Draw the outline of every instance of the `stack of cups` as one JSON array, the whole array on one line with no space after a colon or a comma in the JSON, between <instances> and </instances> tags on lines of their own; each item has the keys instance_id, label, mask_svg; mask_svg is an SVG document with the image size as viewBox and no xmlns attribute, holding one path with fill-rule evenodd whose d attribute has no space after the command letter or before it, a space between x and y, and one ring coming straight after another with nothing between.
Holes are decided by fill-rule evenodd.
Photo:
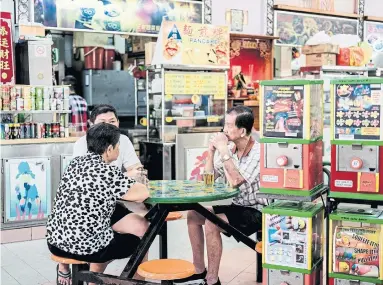
<instances>
[{"instance_id":1,"label":"stack of cups","mask_svg":"<svg viewBox=\"0 0 383 285\"><path fill-rule=\"evenodd\" d=\"M44 87L43 92L43 109L46 110L50 110L51 96L51 87L46 87L48 86Z\"/></svg>"}]
</instances>

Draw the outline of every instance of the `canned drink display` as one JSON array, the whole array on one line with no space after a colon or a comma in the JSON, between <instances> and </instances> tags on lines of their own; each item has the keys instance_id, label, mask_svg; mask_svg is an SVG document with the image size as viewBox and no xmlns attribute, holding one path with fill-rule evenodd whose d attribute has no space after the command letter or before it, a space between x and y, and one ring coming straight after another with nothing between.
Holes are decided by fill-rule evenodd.
<instances>
[{"instance_id":1,"label":"canned drink display","mask_svg":"<svg viewBox=\"0 0 383 285\"><path fill-rule=\"evenodd\" d=\"M3 105L2 104L3 100L0 96L0 110L3 110Z\"/></svg>"},{"instance_id":2,"label":"canned drink display","mask_svg":"<svg viewBox=\"0 0 383 285\"><path fill-rule=\"evenodd\" d=\"M16 111L17 109L17 103L15 98L12 98L10 102L10 110L12 111Z\"/></svg>"},{"instance_id":3,"label":"canned drink display","mask_svg":"<svg viewBox=\"0 0 383 285\"><path fill-rule=\"evenodd\" d=\"M63 138L65 137L65 127L62 125L60 125L60 137Z\"/></svg>"},{"instance_id":4,"label":"canned drink display","mask_svg":"<svg viewBox=\"0 0 383 285\"><path fill-rule=\"evenodd\" d=\"M44 134L45 132L44 124L42 123L37 123L36 130L36 138L43 138L42 134L44 130Z\"/></svg>"},{"instance_id":5,"label":"canned drink display","mask_svg":"<svg viewBox=\"0 0 383 285\"><path fill-rule=\"evenodd\" d=\"M31 127L29 123L25 123L24 126L24 137L27 139L31 138L31 132L30 134Z\"/></svg>"},{"instance_id":6,"label":"canned drink display","mask_svg":"<svg viewBox=\"0 0 383 285\"><path fill-rule=\"evenodd\" d=\"M63 87L61 86L57 87L54 87L53 90L54 96L52 96L56 99L63 99Z\"/></svg>"},{"instance_id":7,"label":"canned drink display","mask_svg":"<svg viewBox=\"0 0 383 285\"><path fill-rule=\"evenodd\" d=\"M55 111L57 107L57 101L54 97L53 99L51 99L50 109Z\"/></svg>"},{"instance_id":8,"label":"canned drink display","mask_svg":"<svg viewBox=\"0 0 383 285\"><path fill-rule=\"evenodd\" d=\"M36 98L35 97L31 97L31 110L36 110Z\"/></svg>"},{"instance_id":9,"label":"canned drink display","mask_svg":"<svg viewBox=\"0 0 383 285\"><path fill-rule=\"evenodd\" d=\"M43 97L44 89L43 87L35 87L35 92L36 90L35 95L37 97ZM32 93L31 96L33 96Z\"/></svg>"},{"instance_id":10,"label":"canned drink display","mask_svg":"<svg viewBox=\"0 0 383 285\"><path fill-rule=\"evenodd\" d=\"M9 125L8 134L8 139L13 139L13 124L9 124L8 127Z\"/></svg>"},{"instance_id":11,"label":"canned drink display","mask_svg":"<svg viewBox=\"0 0 383 285\"><path fill-rule=\"evenodd\" d=\"M63 110L69 110L69 99L63 99Z\"/></svg>"},{"instance_id":12,"label":"canned drink display","mask_svg":"<svg viewBox=\"0 0 383 285\"><path fill-rule=\"evenodd\" d=\"M45 123L45 138L50 138L52 137L51 130L51 124L49 123Z\"/></svg>"},{"instance_id":13,"label":"canned drink display","mask_svg":"<svg viewBox=\"0 0 383 285\"><path fill-rule=\"evenodd\" d=\"M32 101L31 103L31 97L25 97L24 100L24 110L26 111L30 111L32 107L31 106Z\"/></svg>"},{"instance_id":14,"label":"canned drink display","mask_svg":"<svg viewBox=\"0 0 383 285\"><path fill-rule=\"evenodd\" d=\"M46 110L50 110L50 99L48 98L44 98L43 101L43 109Z\"/></svg>"},{"instance_id":15,"label":"canned drink display","mask_svg":"<svg viewBox=\"0 0 383 285\"><path fill-rule=\"evenodd\" d=\"M36 123L32 123L34 122L30 123L30 137L32 138L36 138L36 130L37 132L36 127Z\"/></svg>"},{"instance_id":16,"label":"canned drink display","mask_svg":"<svg viewBox=\"0 0 383 285\"><path fill-rule=\"evenodd\" d=\"M70 91L70 90L69 86L64 86L63 89L63 98L65 99L69 99Z\"/></svg>"},{"instance_id":17,"label":"canned drink display","mask_svg":"<svg viewBox=\"0 0 383 285\"><path fill-rule=\"evenodd\" d=\"M6 138L5 133L5 124L1 123L0 124L0 137L1 139L5 139Z\"/></svg>"},{"instance_id":18,"label":"canned drink display","mask_svg":"<svg viewBox=\"0 0 383 285\"><path fill-rule=\"evenodd\" d=\"M56 102L56 110L61 111L64 109L63 106L63 99L57 99Z\"/></svg>"},{"instance_id":19,"label":"canned drink display","mask_svg":"<svg viewBox=\"0 0 383 285\"><path fill-rule=\"evenodd\" d=\"M21 86L16 86L13 88L11 88L15 91L11 92L11 96L19 97L23 97L22 93L22 89Z\"/></svg>"},{"instance_id":20,"label":"canned drink display","mask_svg":"<svg viewBox=\"0 0 383 285\"><path fill-rule=\"evenodd\" d=\"M51 96L51 87L47 87L47 86L43 88L43 97L44 99L47 98L49 99Z\"/></svg>"},{"instance_id":21,"label":"canned drink display","mask_svg":"<svg viewBox=\"0 0 383 285\"><path fill-rule=\"evenodd\" d=\"M24 110L24 98L19 97L19 98L16 99L17 110Z\"/></svg>"},{"instance_id":22,"label":"canned drink display","mask_svg":"<svg viewBox=\"0 0 383 285\"><path fill-rule=\"evenodd\" d=\"M69 128L67 127L65 127L65 137L69 137Z\"/></svg>"},{"instance_id":23,"label":"canned drink display","mask_svg":"<svg viewBox=\"0 0 383 285\"><path fill-rule=\"evenodd\" d=\"M43 110L44 108L43 102L43 98L41 97L36 97L36 103L35 101L36 105L36 110Z\"/></svg>"},{"instance_id":24,"label":"canned drink display","mask_svg":"<svg viewBox=\"0 0 383 285\"><path fill-rule=\"evenodd\" d=\"M10 128L9 124L4 124L4 131L5 139L8 140L10 139Z\"/></svg>"},{"instance_id":25,"label":"canned drink display","mask_svg":"<svg viewBox=\"0 0 383 285\"><path fill-rule=\"evenodd\" d=\"M31 97L31 87L29 86L23 86L22 89L21 97L29 97L27 96Z\"/></svg>"},{"instance_id":26,"label":"canned drink display","mask_svg":"<svg viewBox=\"0 0 383 285\"><path fill-rule=\"evenodd\" d=\"M36 88L32 86L30 89L30 90L29 94L24 94L24 97L35 97L36 95Z\"/></svg>"},{"instance_id":27,"label":"canned drink display","mask_svg":"<svg viewBox=\"0 0 383 285\"><path fill-rule=\"evenodd\" d=\"M14 124L13 127L13 139L20 139L20 135L18 129L19 131L20 126L18 124Z\"/></svg>"},{"instance_id":28,"label":"canned drink display","mask_svg":"<svg viewBox=\"0 0 383 285\"><path fill-rule=\"evenodd\" d=\"M23 139L25 138L25 124L21 123L23 124L20 124L20 138Z\"/></svg>"}]
</instances>

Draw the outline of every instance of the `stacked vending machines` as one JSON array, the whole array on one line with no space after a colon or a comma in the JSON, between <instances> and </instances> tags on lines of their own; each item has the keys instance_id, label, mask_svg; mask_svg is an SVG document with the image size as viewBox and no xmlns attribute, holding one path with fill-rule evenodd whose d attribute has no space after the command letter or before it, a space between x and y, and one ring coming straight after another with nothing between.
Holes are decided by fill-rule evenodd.
<instances>
[{"instance_id":1,"label":"stacked vending machines","mask_svg":"<svg viewBox=\"0 0 383 285\"><path fill-rule=\"evenodd\" d=\"M383 284L383 260L382 253L383 232L382 228L383 224L383 210L368 209L342 208L337 210L330 214L329 237L329 259L328 263L329 271L329 285L354 285L352 284L368 285Z\"/></svg>"},{"instance_id":2,"label":"stacked vending machines","mask_svg":"<svg viewBox=\"0 0 383 285\"><path fill-rule=\"evenodd\" d=\"M261 193L294 195L301 196L309 196L323 186L322 162L323 148L322 144L323 124L323 80L272 80L261 82L261 109L260 113L261 125L261 164L260 189Z\"/></svg>"},{"instance_id":3,"label":"stacked vending machines","mask_svg":"<svg viewBox=\"0 0 383 285\"><path fill-rule=\"evenodd\" d=\"M362 79L358 79L336 80L331 80L332 115L331 128L332 132L331 137L331 197L338 198L349 198L365 200L383 200L383 165L383 141L382 116L381 114L383 106L383 78L372 78Z\"/></svg>"},{"instance_id":4,"label":"stacked vending machines","mask_svg":"<svg viewBox=\"0 0 383 285\"><path fill-rule=\"evenodd\" d=\"M323 252L324 216L324 209L322 205L318 205L311 203L304 203L283 201L273 203L273 204L263 209L263 273L264 285L318 285L322 284L323 278L322 270Z\"/></svg>"}]
</instances>

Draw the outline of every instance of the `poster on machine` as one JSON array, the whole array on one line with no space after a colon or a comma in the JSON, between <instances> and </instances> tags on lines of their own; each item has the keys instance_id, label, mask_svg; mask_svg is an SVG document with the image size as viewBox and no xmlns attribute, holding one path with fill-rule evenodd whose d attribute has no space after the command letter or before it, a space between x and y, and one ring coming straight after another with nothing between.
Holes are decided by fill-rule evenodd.
<instances>
[{"instance_id":1,"label":"poster on machine","mask_svg":"<svg viewBox=\"0 0 383 285\"><path fill-rule=\"evenodd\" d=\"M381 140L381 98L383 94L381 84L335 84L335 106L334 131L335 139L344 140Z\"/></svg>"},{"instance_id":2,"label":"poster on machine","mask_svg":"<svg viewBox=\"0 0 383 285\"><path fill-rule=\"evenodd\" d=\"M303 138L303 133L304 129L303 125L304 115L304 103L305 97L303 85L297 85L295 86L264 86L264 116L263 114L264 122L264 132L263 136L266 137L289 138Z\"/></svg>"},{"instance_id":3,"label":"poster on machine","mask_svg":"<svg viewBox=\"0 0 383 285\"><path fill-rule=\"evenodd\" d=\"M266 224L264 228L267 229L266 238L265 263L273 265L279 265L305 269L308 268L309 261L308 258L308 237L309 235L307 227L309 218L293 217L274 215L266 215Z\"/></svg>"},{"instance_id":4,"label":"poster on machine","mask_svg":"<svg viewBox=\"0 0 383 285\"><path fill-rule=\"evenodd\" d=\"M5 208L5 222L12 222L26 220L37 220L46 219L51 210L51 164L49 158L29 158L25 159L10 159L5 161Z\"/></svg>"},{"instance_id":5,"label":"poster on machine","mask_svg":"<svg viewBox=\"0 0 383 285\"><path fill-rule=\"evenodd\" d=\"M333 266L333 270L335 273L339 273L355 275L363 277L379 277L379 240L380 230L376 228L364 228L342 227L335 227L334 237Z\"/></svg>"}]
</instances>

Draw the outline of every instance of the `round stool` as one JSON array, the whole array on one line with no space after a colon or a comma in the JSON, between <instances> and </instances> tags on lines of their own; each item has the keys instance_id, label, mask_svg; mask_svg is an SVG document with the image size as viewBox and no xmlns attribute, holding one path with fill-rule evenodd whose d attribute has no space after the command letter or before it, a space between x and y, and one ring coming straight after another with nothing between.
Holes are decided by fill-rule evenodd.
<instances>
[{"instance_id":1,"label":"round stool","mask_svg":"<svg viewBox=\"0 0 383 285\"><path fill-rule=\"evenodd\" d=\"M161 280L171 281L179 279L186 278L191 276L195 273L195 269L194 265L190 262L184 260L176 259L159 259L157 260L153 260L142 263L138 268L137 273L141 276L149 279L156 280Z\"/></svg>"},{"instance_id":2,"label":"round stool","mask_svg":"<svg viewBox=\"0 0 383 285\"><path fill-rule=\"evenodd\" d=\"M256 245L255 250L257 253L262 254L262 242L257 242Z\"/></svg>"},{"instance_id":3,"label":"round stool","mask_svg":"<svg viewBox=\"0 0 383 285\"><path fill-rule=\"evenodd\" d=\"M166 218L165 221L171 221L178 220L182 218L182 213L180 212L170 212Z\"/></svg>"},{"instance_id":4,"label":"round stool","mask_svg":"<svg viewBox=\"0 0 383 285\"><path fill-rule=\"evenodd\" d=\"M57 256L52 254L51 257L52 260L58 263L69 264L74 265L87 264L87 262L77 260L73 259L66 258Z\"/></svg>"}]
</instances>

